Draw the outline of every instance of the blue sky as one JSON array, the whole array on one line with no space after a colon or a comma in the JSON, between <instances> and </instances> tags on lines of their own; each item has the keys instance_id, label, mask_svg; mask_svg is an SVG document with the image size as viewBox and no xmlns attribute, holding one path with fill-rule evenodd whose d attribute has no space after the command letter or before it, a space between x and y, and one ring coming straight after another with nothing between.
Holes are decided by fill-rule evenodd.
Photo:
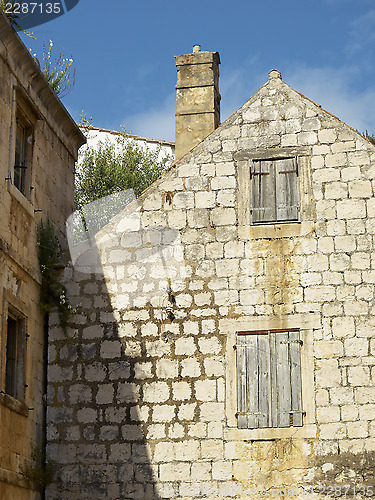
<instances>
[{"instance_id":1,"label":"blue sky","mask_svg":"<svg viewBox=\"0 0 375 500\"><path fill-rule=\"evenodd\" d=\"M157 139L174 140L175 87L176 73L174 56L192 52L193 44L200 44L202 49L220 53L221 63L220 69L221 117L223 121L251 97L268 79L268 71L273 68L280 69L284 81L356 129L375 133L375 67L373 63L375 47L375 6L373 0L270 0L261 2L252 0L235 2L206 0L183 2L170 1L80 0L78 6L60 18L33 29L36 42L23 35L25 45L41 57L43 40L48 44L52 38L56 57L62 48L68 56L72 54L76 71L76 83L72 92L64 98L63 102L75 120L79 121L82 110L93 119L94 126L118 130L122 124L128 132Z\"/></svg>"}]
</instances>

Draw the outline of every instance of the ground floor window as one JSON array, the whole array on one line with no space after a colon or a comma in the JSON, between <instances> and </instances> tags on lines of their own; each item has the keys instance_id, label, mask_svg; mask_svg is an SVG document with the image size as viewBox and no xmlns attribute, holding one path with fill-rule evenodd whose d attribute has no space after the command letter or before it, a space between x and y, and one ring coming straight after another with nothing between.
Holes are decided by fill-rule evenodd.
<instances>
[{"instance_id":1,"label":"ground floor window","mask_svg":"<svg viewBox=\"0 0 375 500\"><path fill-rule=\"evenodd\" d=\"M20 401L24 400L25 380L24 381L25 365L26 327L25 318L18 311L12 310L8 310L6 329L6 351L5 374L5 393Z\"/></svg>"},{"instance_id":2,"label":"ground floor window","mask_svg":"<svg viewBox=\"0 0 375 500\"><path fill-rule=\"evenodd\" d=\"M302 343L299 329L291 329L287 330L271 330L238 332L236 344L237 380L237 415L238 429L248 429L279 427L299 427L303 425L302 384L301 367L301 353Z\"/></svg>"}]
</instances>

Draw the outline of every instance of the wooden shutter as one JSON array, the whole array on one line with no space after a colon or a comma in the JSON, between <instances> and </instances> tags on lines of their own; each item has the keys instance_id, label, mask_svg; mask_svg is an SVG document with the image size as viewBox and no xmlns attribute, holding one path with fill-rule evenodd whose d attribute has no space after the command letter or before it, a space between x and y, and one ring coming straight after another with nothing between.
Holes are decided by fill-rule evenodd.
<instances>
[{"instance_id":1,"label":"wooden shutter","mask_svg":"<svg viewBox=\"0 0 375 500\"><path fill-rule=\"evenodd\" d=\"M259 404L259 383L258 340L258 335L238 335L237 340L237 391L238 413L238 428L258 428L260 419Z\"/></svg>"},{"instance_id":2,"label":"wooden shutter","mask_svg":"<svg viewBox=\"0 0 375 500\"><path fill-rule=\"evenodd\" d=\"M275 180L275 171L272 161L256 161L250 162L251 201L252 223L269 222L276 221L276 203Z\"/></svg>"},{"instance_id":3,"label":"wooden shutter","mask_svg":"<svg viewBox=\"0 0 375 500\"><path fill-rule=\"evenodd\" d=\"M299 331L272 331L259 333L237 334L237 380L238 428L255 428L303 426L302 402L301 361Z\"/></svg>"},{"instance_id":4,"label":"wooden shutter","mask_svg":"<svg viewBox=\"0 0 375 500\"><path fill-rule=\"evenodd\" d=\"M299 219L299 198L298 175L298 171L297 160L294 158L275 160L276 180L276 217L277 221L291 221Z\"/></svg>"}]
</instances>

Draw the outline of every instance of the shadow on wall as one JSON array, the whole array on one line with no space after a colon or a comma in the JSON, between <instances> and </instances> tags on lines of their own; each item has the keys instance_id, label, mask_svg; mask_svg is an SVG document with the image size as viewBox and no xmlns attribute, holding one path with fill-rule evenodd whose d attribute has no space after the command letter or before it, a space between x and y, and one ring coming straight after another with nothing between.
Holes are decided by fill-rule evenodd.
<instances>
[{"instance_id":1,"label":"shadow on wall","mask_svg":"<svg viewBox=\"0 0 375 500\"><path fill-rule=\"evenodd\" d=\"M180 276L183 283L184 265L177 231L160 227L149 229L143 226L138 208L133 206L119 216L96 235L96 241L91 238L72 249L73 264L65 269L65 280L71 304L79 307L65 334L59 325L57 315L51 315L49 338L48 436L48 459L57 461L56 481L47 489L47 498L68 500L138 498L159 499L156 489L157 470L151 464L152 447L146 439L155 437L166 424L152 424L150 407L146 403L158 397L151 388L157 374L152 372L150 359L160 357L169 347L164 329L172 314L173 303L169 276ZM175 409L168 395L169 404Z\"/></svg>"}]
</instances>

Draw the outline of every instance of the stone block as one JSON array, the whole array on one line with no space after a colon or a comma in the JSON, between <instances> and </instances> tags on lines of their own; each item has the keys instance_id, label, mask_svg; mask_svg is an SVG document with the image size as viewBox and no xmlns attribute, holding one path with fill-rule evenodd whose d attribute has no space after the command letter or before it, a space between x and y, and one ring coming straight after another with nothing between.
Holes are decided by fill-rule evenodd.
<instances>
[{"instance_id":1,"label":"stone block","mask_svg":"<svg viewBox=\"0 0 375 500\"><path fill-rule=\"evenodd\" d=\"M202 459L211 459L215 461L215 462L224 459L223 440L218 440L208 439L201 442L201 453Z\"/></svg>"},{"instance_id":2,"label":"stone block","mask_svg":"<svg viewBox=\"0 0 375 500\"><path fill-rule=\"evenodd\" d=\"M96 403L101 405L102 404L109 404L113 402L114 398L114 385L110 384L99 385L96 397Z\"/></svg>"},{"instance_id":3,"label":"stone block","mask_svg":"<svg viewBox=\"0 0 375 500\"><path fill-rule=\"evenodd\" d=\"M218 291L214 291L214 302L216 306L221 306L225 305L230 306L234 304L238 303L239 298L238 293L238 291L234 290L222 290Z\"/></svg>"},{"instance_id":4,"label":"stone block","mask_svg":"<svg viewBox=\"0 0 375 500\"><path fill-rule=\"evenodd\" d=\"M314 354L316 358L326 358L339 357L343 355L343 343L339 340L322 340L314 343Z\"/></svg>"},{"instance_id":5,"label":"stone block","mask_svg":"<svg viewBox=\"0 0 375 500\"><path fill-rule=\"evenodd\" d=\"M193 337L184 337L177 339L175 343L175 354L178 355L190 355L194 354L196 350L196 346Z\"/></svg>"},{"instance_id":6,"label":"stone block","mask_svg":"<svg viewBox=\"0 0 375 500\"><path fill-rule=\"evenodd\" d=\"M329 407L325 407L317 408L317 418L318 424L339 422L340 420L340 407L338 406L327 406Z\"/></svg>"},{"instance_id":7,"label":"stone block","mask_svg":"<svg viewBox=\"0 0 375 500\"><path fill-rule=\"evenodd\" d=\"M200 459L200 444L198 440L188 440L181 442L176 442L174 445L176 460L181 461L190 461L194 462Z\"/></svg>"},{"instance_id":8,"label":"stone block","mask_svg":"<svg viewBox=\"0 0 375 500\"><path fill-rule=\"evenodd\" d=\"M197 422L199 423L195 423L188 426L188 435L192 437L203 438L207 437L207 424L204 422Z\"/></svg>"},{"instance_id":9,"label":"stone block","mask_svg":"<svg viewBox=\"0 0 375 500\"><path fill-rule=\"evenodd\" d=\"M299 145L313 145L317 143L317 133L312 131L308 132L299 132L297 135L297 141Z\"/></svg>"},{"instance_id":10,"label":"stone block","mask_svg":"<svg viewBox=\"0 0 375 500\"><path fill-rule=\"evenodd\" d=\"M212 178L211 183L211 188L213 191L229 189L235 189L236 187L236 180L234 176L226 175L228 176L219 176Z\"/></svg>"},{"instance_id":11,"label":"stone block","mask_svg":"<svg viewBox=\"0 0 375 500\"><path fill-rule=\"evenodd\" d=\"M348 190L347 185L341 182L332 182L330 183L326 183L325 186L325 198L328 199L332 199L339 200L345 198L347 198L348 192Z\"/></svg>"},{"instance_id":12,"label":"stone block","mask_svg":"<svg viewBox=\"0 0 375 500\"><path fill-rule=\"evenodd\" d=\"M201 370L200 365L197 359L193 358L186 358L188 359L183 359L181 362L181 376L184 377L199 377L201 374Z\"/></svg>"},{"instance_id":13,"label":"stone block","mask_svg":"<svg viewBox=\"0 0 375 500\"><path fill-rule=\"evenodd\" d=\"M206 354L217 354L221 351L222 347L222 345L219 340L215 337L210 337L212 338L202 338L198 340L199 349L201 353Z\"/></svg>"},{"instance_id":14,"label":"stone block","mask_svg":"<svg viewBox=\"0 0 375 500\"><path fill-rule=\"evenodd\" d=\"M96 422L98 418L98 411L92 408L85 408L77 411L77 422L85 424L89 423Z\"/></svg>"},{"instance_id":15,"label":"stone block","mask_svg":"<svg viewBox=\"0 0 375 500\"><path fill-rule=\"evenodd\" d=\"M216 380L200 380L195 383L195 394L198 401L208 402L209 401L215 401L217 397Z\"/></svg>"},{"instance_id":16,"label":"stone block","mask_svg":"<svg viewBox=\"0 0 375 500\"><path fill-rule=\"evenodd\" d=\"M210 216L211 222L213 226L220 226L235 225L237 220L236 212L234 208L226 207L217 207L212 210Z\"/></svg>"},{"instance_id":17,"label":"stone block","mask_svg":"<svg viewBox=\"0 0 375 500\"><path fill-rule=\"evenodd\" d=\"M200 417L203 422L222 421L224 420L225 413L224 410L224 403L220 402L210 402L208 403L202 403L200 406Z\"/></svg>"},{"instance_id":18,"label":"stone block","mask_svg":"<svg viewBox=\"0 0 375 500\"><path fill-rule=\"evenodd\" d=\"M195 411L197 406L195 403L188 403L184 404L180 404L179 406L178 413L178 419L179 421L184 420L190 420L190 421L194 420L195 415Z\"/></svg>"},{"instance_id":19,"label":"stone block","mask_svg":"<svg viewBox=\"0 0 375 500\"><path fill-rule=\"evenodd\" d=\"M138 441L143 439L144 437L143 435L141 426L137 424L129 424L121 426L121 430L123 439L127 441Z\"/></svg>"},{"instance_id":20,"label":"stone block","mask_svg":"<svg viewBox=\"0 0 375 500\"><path fill-rule=\"evenodd\" d=\"M320 143L325 144L331 144L335 142L337 137L337 133L335 129L322 129L318 131L318 138Z\"/></svg>"},{"instance_id":21,"label":"stone block","mask_svg":"<svg viewBox=\"0 0 375 500\"><path fill-rule=\"evenodd\" d=\"M341 387L337 386L330 389L330 393L331 403L334 405L350 405L354 403L354 393L353 388L349 387Z\"/></svg>"},{"instance_id":22,"label":"stone block","mask_svg":"<svg viewBox=\"0 0 375 500\"><path fill-rule=\"evenodd\" d=\"M199 167L198 165L190 164L184 164L178 168L178 177L198 177L199 175Z\"/></svg>"},{"instance_id":23,"label":"stone block","mask_svg":"<svg viewBox=\"0 0 375 500\"><path fill-rule=\"evenodd\" d=\"M100 350L100 356L105 359L108 358L116 358L121 356L121 345L120 341L104 341L101 343Z\"/></svg>"},{"instance_id":24,"label":"stone block","mask_svg":"<svg viewBox=\"0 0 375 500\"><path fill-rule=\"evenodd\" d=\"M156 374L158 378L165 379L172 379L177 377L178 373L178 362L174 360L170 359L159 359L161 360L157 361L156 368Z\"/></svg>"},{"instance_id":25,"label":"stone block","mask_svg":"<svg viewBox=\"0 0 375 500\"><path fill-rule=\"evenodd\" d=\"M232 478L232 463L229 461L225 461L219 460L212 463L212 478L220 481L231 480Z\"/></svg>"},{"instance_id":26,"label":"stone block","mask_svg":"<svg viewBox=\"0 0 375 500\"><path fill-rule=\"evenodd\" d=\"M366 217L366 206L364 200L354 199L347 200L341 200L337 202L337 215L339 219L360 219Z\"/></svg>"},{"instance_id":27,"label":"stone block","mask_svg":"<svg viewBox=\"0 0 375 500\"><path fill-rule=\"evenodd\" d=\"M360 422L347 422L346 427L347 425L347 434L348 438L352 439L355 438L355 439L362 438L367 438L369 434L368 430L368 426L367 422L362 422L358 421Z\"/></svg>"},{"instance_id":28,"label":"stone block","mask_svg":"<svg viewBox=\"0 0 375 500\"><path fill-rule=\"evenodd\" d=\"M336 387L341 383L341 373L336 359L329 359L327 360L321 360L316 363L317 367L316 376L317 387L321 388Z\"/></svg>"},{"instance_id":29,"label":"stone block","mask_svg":"<svg viewBox=\"0 0 375 500\"><path fill-rule=\"evenodd\" d=\"M345 316L343 317L334 318L332 322L332 330L334 337L338 338L342 338L353 337L355 332L354 318Z\"/></svg>"},{"instance_id":30,"label":"stone block","mask_svg":"<svg viewBox=\"0 0 375 500\"><path fill-rule=\"evenodd\" d=\"M183 462L171 462L163 464L165 463L160 464L159 471L159 477L161 482L168 481L185 481L190 479L190 464Z\"/></svg>"},{"instance_id":31,"label":"stone block","mask_svg":"<svg viewBox=\"0 0 375 500\"><path fill-rule=\"evenodd\" d=\"M210 377L213 376L215 377L224 375L224 359L220 357L209 357L204 360L204 364L205 370L206 375Z\"/></svg>"},{"instance_id":32,"label":"stone block","mask_svg":"<svg viewBox=\"0 0 375 500\"><path fill-rule=\"evenodd\" d=\"M190 192L177 192L173 197L173 208L176 209L185 209L194 208L194 193Z\"/></svg>"},{"instance_id":33,"label":"stone block","mask_svg":"<svg viewBox=\"0 0 375 500\"><path fill-rule=\"evenodd\" d=\"M152 382L143 384L143 399L145 402L158 403L163 402L168 400L170 396L170 392L167 383L163 382Z\"/></svg>"},{"instance_id":34,"label":"stone block","mask_svg":"<svg viewBox=\"0 0 375 500\"><path fill-rule=\"evenodd\" d=\"M370 163L370 159L369 154L367 151L358 151L356 152L352 152L348 154L348 160L349 166L358 166L367 165Z\"/></svg>"},{"instance_id":35,"label":"stone block","mask_svg":"<svg viewBox=\"0 0 375 500\"><path fill-rule=\"evenodd\" d=\"M187 382L173 382L172 385L172 389L173 399L180 401L187 400L189 400L191 396L191 388L189 383Z\"/></svg>"},{"instance_id":36,"label":"stone block","mask_svg":"<svg viewBox=\"0 0 375 500\"><path fill-rule=\"evenodd\" d=\"M348 367L348 381L351 386L369 386L370 384L370 372L369 367L361 366L356 366L354 367Z\"/></svg>"},{"instance_id":37,"label":"stone block","mask_svg":"<svg viewBox=\"0 0 375 500\"><path fill-rule=\"evenodd\" d=\"M141 422L146 422L148 421L150 410L149 412L149 407L145 405L141 406L132 406L130 409L130 417L132 421Z\"/></svg>"},{"instance_id":38,"label":"stone block","mask_svg":"<svg viewBox=\"0 0 375 500\"><path fill-rule=\"evenodd\" d=\"M150 362L138 362L140 363L135 363L134 368L135 378L143 380L144 379L153 377L152 368L152 363Z\"/></svg>"},{"instance_id":39,"label":"stone block","mask_svg":"<svg viewBox=\"0 0 375 500\"><path fill-rule=\"evenodd\" d=\"M208 462L199 461L192 463L191 474L191 478L195 483L196 485L198 482L205 481L209 481L211 478L211 464L212 463Z\"/></svg>"},{"instance_id":40,"label":"stone block","mask_svg":"<svg viewBox=\"0 0 375 500\"><path fill-rule=\"evenodd\" d=\"M169 422L174 419L175 415L175 406L173 405L154 405L152 411L152 421L155 422Z\"/></svg>"},{"instance_id":41,"label":"stone block","mask_svg":"<svg viewBox=\"0 0 375 500\"><path fill-rule=\"evenodd\" d=\"M118 386L117 390L116 401L121 404L122 403L136 402L139 398L139 392L140 388L137 384L125 382L126 383L119 383Z\"/></svg>"},{"instance_id":42,"label":"stone block","mask_svg":"<svg viewBox=\"0 0 375 500\"><path fill-rule=\"evenodd\" d=\"M185 431L184 426L179 423L180 422L176 422L169 425L168 432L168 437L172 439L179 439L184 437L185 435Z\"/></svg>"},{"instance_id":43,"label":"stone block","mask_svg":"<svg viewBox=\"0 0 375 500\"><path fill-rule=\"evenodd\" d=\"M329 423L327 424L322 424L318 427L320 427L320 439L327 440L344 439L347 435L346 428L346 424L344 423Z\"/></svg>"}]
</instances>

